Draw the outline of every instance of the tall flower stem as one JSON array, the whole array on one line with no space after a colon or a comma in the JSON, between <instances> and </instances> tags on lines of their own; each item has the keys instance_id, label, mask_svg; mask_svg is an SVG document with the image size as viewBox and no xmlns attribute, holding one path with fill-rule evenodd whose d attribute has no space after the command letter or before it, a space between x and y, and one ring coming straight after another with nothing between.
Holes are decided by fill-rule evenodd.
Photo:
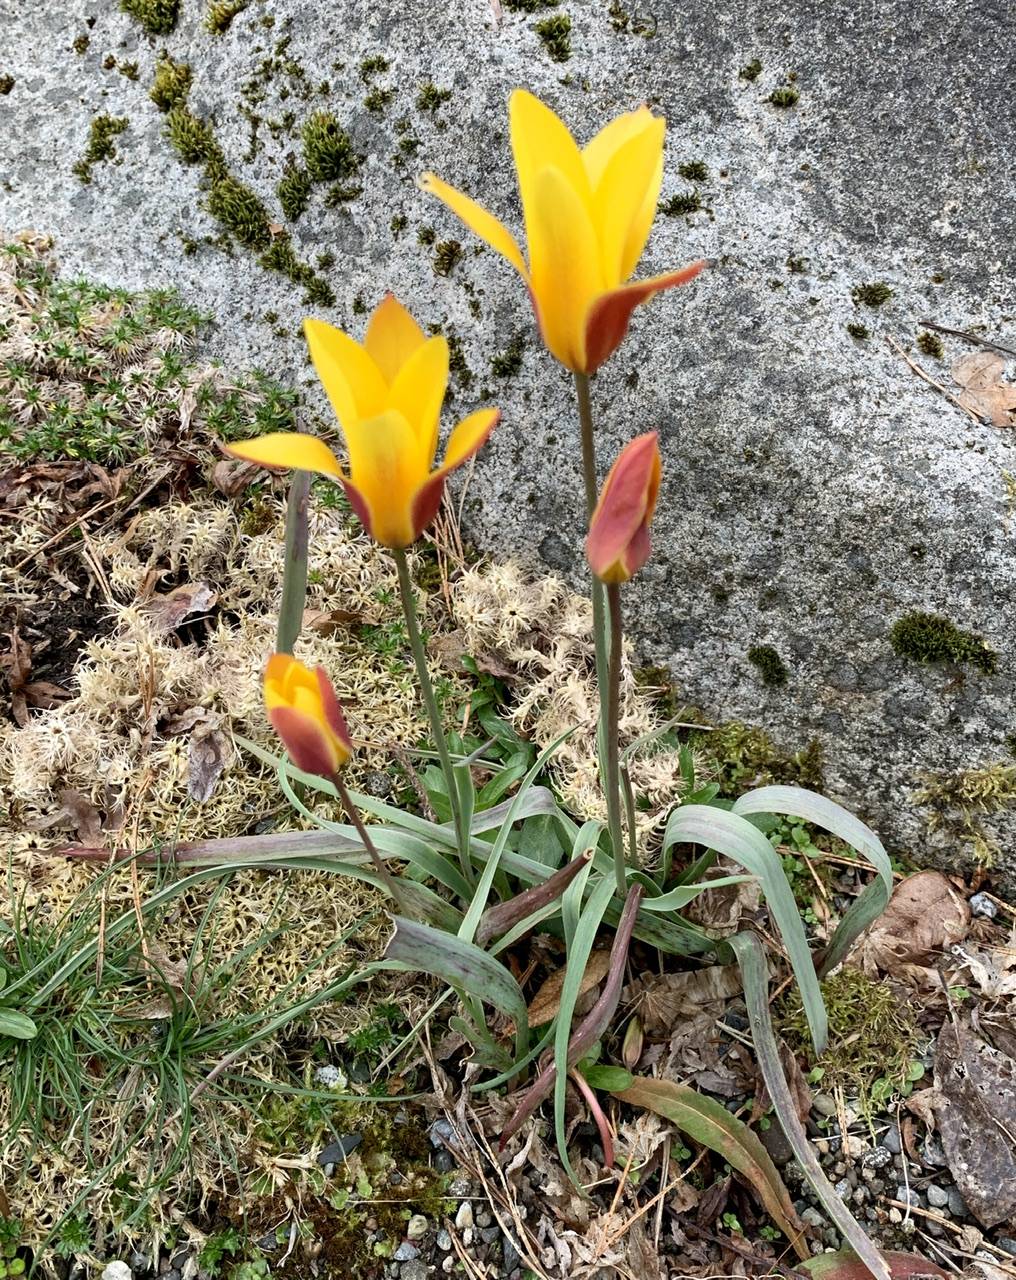
<instances>
[{"instance_id":1,"label":"tall flower stem","mask_svg":"<svg viewBox=\"0 0 1016 1280\"><path fill-rule=\"evenodd\" d=\"M375 871L383 883L403 915L411 915L396 878L382 859L339 773L335 771L330 779L337 791L341 804L367 852Z\"/></svg>"},{"instance_id":2,"label":"tall flower stem","mask_svg":"<svg viewBox=\"0 0 1016 1280\"><path fill-rule=\"evenodd\" d=\"M622 648L622 622L620 588L619 584L610 584L605 586L610 618L610 647L607 684L605 741L606 769L605 787L608 812L608 825L613 855L618 895L624 899L626 892L626 867L620 797L619 737L620 687Z\"/></svg>"},{"instance_id":3,"label":"tall flower stem","mask_svg":"<svg viewBox=\"0 0 1016 1280\"><path fill-rule=\"evenodd\" d=\"M455 828L461 869L468 883L473 884L473 873L470 855L469 831L465 829L454 770L445 735L439 708L430 677L418 617L415 595L405 551L393 548L392 553L397 569L401 600L422 697L444 777Z\"/></svg>"}]
</instances>

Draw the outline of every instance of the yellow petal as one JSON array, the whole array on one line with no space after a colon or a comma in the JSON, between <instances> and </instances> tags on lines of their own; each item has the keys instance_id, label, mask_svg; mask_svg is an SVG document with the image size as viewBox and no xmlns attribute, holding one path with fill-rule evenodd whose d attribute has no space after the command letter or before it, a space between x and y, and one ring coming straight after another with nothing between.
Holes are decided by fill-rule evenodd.
<instances>
[{"instance_id":1,"label":"yellow petal","mask_svg":"<svg viewBox=\"0 0 1016 1280\"><path fill-rule=\"evenodd\" d=\"M590 199L590 188L582 155L569 130L554 112L528 91L517 89L511 95L509 109L511 139L530 250L530 265L532 270L533 251L532 246L533 226L536 215L537 191L540 174L548 167L556 168L583 206L588 207Z\"/></svg>"},{"instance_id":2,"label":"yellow petal","mask_svg":"<svg viewBox=\"0 0 1016 1280\"><path fill-rule=\"evenodd\" d=\"M528 274L523 256L513 236L497 218L472 199L444 182L432 173L425 173L420 180L421 189L438 197L476 234L515 267L524 279L528 281Z\"/></svg>"},{"instance_id":3,"label":"yellow petal","mask_svg":"<svg viewBox=\"0 0 1016 1280\"><path fill-rule=\"evenodd\" d=\"M305 470L337 477L341 475L341 468L332 450L316 436L294 432L279 432L224 446L227 452L237 457L264 465Z\"/></svg>"},{"instance_id":4,"label":"yellow petal","mask_svg":"<svg viewBox=\"0 0 1016 1280\"><path fill-rule=\"evenodd\" d=\"M424 471L430 471L437 445L440 413L447 385L449 369L449 353L446 338L436 335L419 346L401 370L388 394L387 407L400 413L412 425L419 444L419 454Z\"/></svg>"},{"instance_id":5,"label":"yellow petal","mask_svg":"<svg viewBox=\"0 0 1016 1280\"><path fill-rule=\"evenodd\" d=\"M387 388L380 371L367 350L337 328L325 322L309 318L303 322L308 345L314 365L344 432L354 419L376 416L382 410Z\"/></svg>"},{"instance_id":6,"label":"yellow petal","mask_svg":"<svg viewBox=\"0 0 1016 1280\"><path fill-rule=\"evenodd\" d=\"M446 448L441 470L446 473L461 465L477 452L484 443L501 416L497 408L485 408L476 411L460 422L450 434Z\"/></svg>"},{"instance_id":7,"label":"yellow petal","mask_svg":"<svg viewBox=\"0 0 1016 1280\"><path fill-rule=\"evenodd\" d=\"M532 289L544 341L553 354L570 369L581 371L584 367L586 319L590 304L603 288L598 245L588 210L562 173L554 168L546 168L538 175L533 186L533 223L530 235Z\"/></svg>"},{"instance_id":8,"label":"yellow petal","mask_svg":"<svg viewBox=\"0 0 1016 1280\"><path fill-rule=\"evenodd\" d=\"M594 192L609 162L620 147L647 127L654 118L648 107L642 107L635 111L623 114L610 122L582 149L582 156L591 188Z\"/></svg>"},{"instance_id":9,"label":"yellow petal","mask_svg":"<svg viewBox=\"0 0 1016 1280\"><path fill-rule=\"evenodd\" d=\"M416 349L426 341L425 335L408 311L392 294L388 293L374 311L368 324L364 345L388 385L393 383L399 371Z\"/></svg>"},{"instance_id":10,"label":"yellow petal","mask_svg":"<svg viewBox=\"0 0 1016 1280\"><path fill-rule=\"evenodd\" d=\"M385 546L406 547L413 541L412 504L414 495L427 478L429 467L422 459L420 443L411 425L401 413L389 410L374 418L357 422L355 428L347 433L351 479L369 513L371 535Z\"/></svg>"},{"instance_id":11,"label":"yellow petal","mask_svg":"<svg viewBox=\"0 0 1016 1280\"><path fill-rule=\"evenodd\" d=\"M662 169L662 158L665 124L662 118L650 119L648 124L617 148L607 164L593 195L593 220L598 234L604 278L608 289L626 281L643 249L650 227L642 226L641 215L651 194L654 214ZM635 252L635 262L625 271L631 251Z\"/></svg>"},{"instance_id":12,"label":"yellow petal","mask_svg":"<svg viewBox=\"0 0 1016 1280\"><path fill-rule=\"evenodd\" d=\"M655 169L649 181L641 207L630 225L621 262L620 275L620 282L626 282L633 274L647 242L656 215L663 173L663 155L661 150Z\"/></svg>"}]
</instances>

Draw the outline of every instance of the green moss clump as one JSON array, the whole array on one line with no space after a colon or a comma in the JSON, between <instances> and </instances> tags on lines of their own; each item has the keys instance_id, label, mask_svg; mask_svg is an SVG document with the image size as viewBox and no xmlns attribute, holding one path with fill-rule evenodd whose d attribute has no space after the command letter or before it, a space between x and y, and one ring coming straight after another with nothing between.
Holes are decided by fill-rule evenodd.
<instances>
[{"instance_id":1,"label":"green moss clump","mask_svg":"<svg viewBox=\"0 0 1016 1280\"><path fill-rule=\"evenodd\" d=\"M192 72L187 64L176 62L164 49L158 57L152 85L149 95L160 111L167 112L185 103L189 93L192 81Z\"/></svg>"},{"instance_id":2,"label":"green moss clump","mask_svg":"<svg viewBox=\"0 0 1016 1280\"><path fill-rule=\"evenodd\" d=\"M121 10L135 18L150 35L167 35L175 28L179 15L180 0L121 0Z\"/></svg>"},{"instance_id":3,"label":"green moss clump","mask_svg":"<svg viewBox=\"0 0 1016 1280\"><path fill-rule=\"evenodd\" d=\"M807 271L808 261L804 256L791 254L786 261L786 265L789 272L793 274L805 274Z\"/></svg>"},{"instance_id":4,"label":"green moss clump","mask_svg":"<svg viewBox=\"0 0 1016 1280\"><path fill-rule=\"evenodd\" d=\"M415 102L419 110L435 114L441 106L451 98L451 89L439 88L430 81L421 86Z\"/></svg>"},{"instance_id":5,"label":"green moss clump","mask_svg":"<svg viewBox=\"0 0 1016 1280\"><path fill-rule=\"evenodd\" d=\"M696 189L688 192L679 193L660 203L659 211L667 216L685 216L701 211L703 206L700 194Z\"/></svg>"},{"instance_id":6,"label":"green moss clump","mask_svg":"<svg viewBox=\"0 0 1016 1280\"><path fill-rule=\"evenodd\" d=\"M517 13L534 13L547 8L557 7L558 0L505 0L505 6L509 11Z\"/></svg>"},{"instance_id":7,"label":"green moss clump","mask_svg":"<svg viewBox=\"0 0 1016 1280\"><path fill-rule=\"evenodd\" d=\"M997 655L978 635L958 629L948 618L922 612L913 612L897 620L889 634L890 642L897 655L922 663L948 662L975 666L990 675L997 669Z\"/></svg>"},{"instance_id":8,"label":"green moss clump","mask_svg":"<svg viewBox=\"0 0 1016 1280\"><path fill-rule=\"evenodd\" d=\"M335 296L331 286L308 265L297 258L290 239L288 235L280 235L272 242L270 247L259 259L260 264L267 269L279 272L305 288L304 303L331 307L335 304Z\"/></svg>"},{"instance_id":9,"label":"green moss clump","mask_svg":"<svg viewBox=\"0 0 1016 1280\"><path fill-rule=\"evenodd\" d=\"M855 304L861 304L873 308L880 307L893 296L893 289L886 283L881 281L855 286L851 295Z\"/></svg>"},{"instance_id":10,"label":"green moss clump","mask_svg":"<svg viewBox=\"0 0 1016 1280\"><path fill-rule=\"evenodd\" d=\"M436 234L435 229L429 226L423 226L419 228L417 235L417 242L423 246L429 246L434 244L436 240Z\"/></svg>"},{"instance_id":11,"label":"green moss clump","mask_svg":"<svg viewBox=\"0 0 1016 1280\"><path fill-rule=\"evenodd\" d=\"M330 187L324 199L325 207L333 208L357 198L363 191L363 187L355 184L336 183Z\"/></svg>"},{"instance_id":12,"label":"green moss clump","mask_svg":"<svg viewBox=\"0 0 1016 1280\"><path fill-rule=\"evenodd\" d=\"M927 331L922 331L917 340L917 345L920 351L926 355L939 360L944 359L944 345L941 337L934 333Z\"/></svg>"},{"instance_id":13,"label":"green moss clump","mask_svg":"<svg viewBox=\"0 0 1016 1280\"><path fill-rule=\"evenodd\" d=\"M82 159L73 166L73 173L84 183L90 183L92 165L111 160L116 157L116 149L113 140L127 129L129 122L126 117L117 118L106 115L98 115L90 121L89 138Z\"/></svg>"},{"instance_id":14,"label":"green moss clump","mask_svg":"<svg viewBox=\"0 0 1016 1280\"><path fill-rule=\"evenodd\" d=\"M997 762L986 766L926 775L912 798L916 804L928 806L932 811L928 826L934 830L946 823L960 838L968 842L978 863L990 866L998 852L997 845L982 826L981 817L1016 809L1016 764Z\"/></svg>"},{"instance_id":15,"label":"green moss clump","mask_svg":"<svg viewBox=\"0 0 1016 1280\"><path fill-rule=\"evenodd\" d=\"M522 336L519 332L512 339L508 347L502 352L494 356L491 361L491 369L493 374L498 377L513 377L521 371L524 346Z\"/></svg>"},{"instance_id":16,"label":"green moss clump","mask_svg":"<svg viewBox=\"0 0 1016 1280\"><path fill-rule=\"evenodd\" d=\"M571 56L571 18L566 14L557 14L542 20L535 24L533 28L553 61L561 63L568 61Z\"/></svg>"},{"instance_id":17,"label":"green moss clump","mask_svg":"<svg viewBox=\"0 0 1016 1280\"><path fill-rule=\"evenodd\" d=\"M365 108L373 113L379 113L394 100L395 94L394 89L385 87L375 86L368 94L364 101Z\"/></svg>"},{"instance_id":18,"label":"green moss clump","mask_svg":"<svg viewBox=\"0 0 1016 1280\"><path fill-rule=\"evenodd\" d=\"M682 163L678 167L679 175L689 181L698 182L705 182L709 176L708 166L702 160L695 160Z\"/></svg>"},{"instance_id":19,"label":"green moss clump","mask_svg":"<svg viewBox=\"0 0 1016 1280\"><path fill-rule=\"evenodd\" d=\"M449 276L463 255L463 249L461 243L455 240L447 240L439 243L436 247L434 258L434 273L441 276Z\"/></svg>"},{"instance_id":20,"label":"green moss clump","mask_svg":"<svg viewBox=\"0 0 1016 1280\"><path fill-rule=\"evenodd\" d=\"M867 326L859 322L851 322L846 325L847 332L854 338L858 340L867 340L871 335L871 331Z\"/></svg>"},{"instance_id":21,"label":"green moss clump","mask_svg":"<svg viewBox=\"0 0 1016 1280\"><path fill-rule=\"evenodd\" d=\"M234 18L250 5L250 0L215 0L210 6L204 22L206 30L214 34L222 34L228 29Z\"/></svg>"},{"instance_id":22,"label":"green moss clump","mask_svg":"<svg viewBox=\"0 0 1016 1280\"><path fill-rule=\"evenodd\" d=\"M771 645L757 645L750 648L747 655L749 661L757 668L760 673L763 683L769 686L781 686L787 683L789 675L789 671L776 649Z\"/></svg>"},{"instance_id":23,"label":"green moss clump","mask_svg":"<svg viewBox=\"0 0 1016 1280\"><path fill-rule=\"evenodd\" d=\"M713 731L693 731L688 740L701 762L700 776L717 781L724 796L735 797L752 788L775 783L802 786L821 791L824 787L822 750L817 741L812 740L799 752L790 754L779 749L763 730L735 721L721 726Z\"/></svg>"},{"instance_id":24,"label":"green moss clump","mask_svg":"<svg viewBox=\"0 0 1016 1280\"><path fill-rule=\"evenodd\" d=\"M788 109L796 105L800 98L800 90L794 85L783 85L773 90L768 99L771 105L781 109Z\"/></svg>"},{"instance_id":25,"label":"green moss clump","mask_svg":"<svg viewBox=\"0 0 1016 1280\"><path fill-rule=\"evenodd\" d=\"M408 220L406 216L402 214L398 214L393 216L390 222L390 229L394 238L398 238L405 229L408 224Z\"/></svg>"},{"instance_id":26,"label":"green moss clump","mask_svg":"<svg viewBox=\"0 0 1016 1280\"><path fill-rule=\"evenodd\" d=\"M902 1001L889 983L870 979L857 968L843 967L820 984L829 1020L828 1048L821 1058L823 1090L840 1087L860 1101L862 1113L870 1116L878 1111L891 1094L907 1091L914 1078L912 1063L921 1055L924 1039L912 1004ZM792 1051L813 1065L816 1060L798 988L792 987L774 1005L774 1024Z\"/></svg>"},{"instance_id":27,"label":"green moss clump","mask_svg":"<svg viewBox=\"0 0 1016 1280\"><path fill-rule=\"evenodd\" d=\"M211 126L196 116L185 106L180 105L171 109L167 115L166 136L183 161L188 164L203 164L213 176L225 176L226 170L224 154L216 141Z\"/></svg>"},{"instance_id":28,"label":"green moss clump","mask_svg":"<svg viewBox=\"0 0 1016 1280\"><path fill-rule=\"evenodd\" d=\"M749 82L754 82L758 78L762 71L763 65L760 60L756 57L748 63L740 68L738 74L739 78Z\"/></svg>"},{"instance_id":29,"label":"green moss clump","mask_svg":"<svg viewBox=\"0 0 1016 1280\"><path fill-rule=\"evenodd\" d=\"M364 82L370 81L373 76L383 73L389 69L389 62L383 55L372 55L362 61L359 67L361 78Z\"/></svg>"},{"instance_id":30,"label":"green moss clump","mask_svg":"<svg viewBox=\"0 0 1016 1280\"><path fill-rule=\"evenodd\" d=\"M356 175L360 165L360 159L355 153L349 136L331 112L316 112L307 119L302 130L303 155L307 171L313 181L340 181Z\"/></svg>"},{"instance_id":31,"label":"green moss clump","mask_svg":"<svg viewBox=\"0 0 1016 1280\"><path fill-rule=\"evenodd\" d=\"M231 175L227 174L212 181L207 198L207 209L231 236L244 245L255 250L265 250L271 242L268 213L263 203L255 193Z\"/></svg>"},{"instance_id":32,"label":"green moss clump","mask_svg":"<svg viewBox=\"0 0 1016 1280\"><path fill-rule=\"evenodd\" d=\"M288 167L278 184L276 190L284 215L291 221L295 222L307 208L312 186L310 178L305 170L294 164Z\"/></svg>"},{"instance_id":33,"label":"green moss clump","mask_svg":"<svg viewBox=\"0 0 1016 1280\"><path fill-rule=\"evenodd\" d=\"M88 50L90 43L90 38L88 34L83 33L76 36L72 43L72 48L77 55L82 56Z\"/></svg>"}]
</instances>

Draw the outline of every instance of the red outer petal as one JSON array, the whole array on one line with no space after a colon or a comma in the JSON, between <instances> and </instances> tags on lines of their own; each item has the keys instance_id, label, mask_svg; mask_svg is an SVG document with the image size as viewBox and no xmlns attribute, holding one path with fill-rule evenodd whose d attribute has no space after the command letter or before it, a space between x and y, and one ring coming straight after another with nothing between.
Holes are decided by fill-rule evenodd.
<instances>
[{"instance_id":1,"label":"red outer petal","mask_svg":"<svg viewBox=\"0 0 1016 1280\"><path fill-rule=\"evenodd\" d=\"M586 325L586 356L584 373L593 373L613 352L624 338L633 309L659 292L692 281L709 263L705 260L700 260L678 271L627 285L600 296L591 306Z\"/></svg>"},{"instance_id":2,"label":"red outer petal","mask_svg":"<svg viewBox=\"0 0 1016 1280\"><path fill-rule=\"evenodd\" d=\"M499 424L501 416L499 411L494 414L486 432L478 438L473 449L452 465L443 466L431 475L417 491L413 500L411 516L415 540L430 524L436 516L439 509L447 476L475 455L488 439L495 426Z\"/></svg>"},{"instance_id":3,"label":"red outer petal","mask_svg":"<svg viewBox=\"0 0 1016 1280\"><path fill-rule=\"evenodd\" d=\"M650 432L637 437L622 450L608 474L592 517L586 542L586 556L592 570L602 581L613 583L625 581L644 564L649 554L648 524L653 512L659 481L660 464L657 432Z\"/></svg>"},{"instance_id":4,"label":"red outer petal","mask_svg":"<svg viewBox=\"0 0 1016 1280\"><path fill-rule=\"evenodd\" d=\"M360 520L367 532L373 536L371 514L368 504L358 489L345 477L340 477L340 482L355 513Z\"/></svg>"},{"instance_id":5,"label":"red outer petal","mask_svg":"<svg viewBox=\"0 0 1016 1280\"><path fill-rule=\"evenodd\" d=\"M308 773L329 777L342 763L334 746L321 725L291 707L281 706L270 709L268 715L271 723L296 767Z\"/></svg>"},{"instance_id":6,"label":"red outer petal","mask_svg":"<svg viewBox=\"0 0 1016 1280\"><path fill-rule=\"evenodd\" d=\"M332 685L323 667L319 665L315 669L321 700L323 713L329 727L337 740L340 750L345 752L345 758L342 763L352 755L353 746L343 712Z\"/></svg>"}]
</instances>

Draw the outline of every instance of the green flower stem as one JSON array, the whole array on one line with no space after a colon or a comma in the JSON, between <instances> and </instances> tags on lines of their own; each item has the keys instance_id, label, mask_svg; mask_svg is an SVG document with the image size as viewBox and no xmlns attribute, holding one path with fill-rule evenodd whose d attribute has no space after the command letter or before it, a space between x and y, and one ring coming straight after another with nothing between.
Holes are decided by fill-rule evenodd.
<instances>
[{"instance_id":1,"label":"green flower stem","mask_svg":"<svg viewBox=\"0 0 1016 1280\"><path fill-rule=\"evenodd\" d=\"M432 735L444 776L455 827L461 868L468 883L472 884L474 879L470 853L469 833L464 826L454 770L445 735L439 708L430 678L417 612L415 595L405 551L393 548L392 553L397 569L401 599L414 661L416 667L422 698L430 723Z\"/></svg>"},{"instance_id":2,"label":"green flower stem","mask_svg":"<svg viewBox=\"0 0 1016 1280\"><path fill-rule=\"evenodd\" d=\"M610 618L610 647L607 688L606 727L606 773L605 786L608 814L608 825L613 855L618 896L623 899L627 891L626 880L626 868L620 798L619 731L621 658L622 654L622 616L619 584L609 584L606 589Z\"/></svg>"},{"instance_id":3,"label":"green flower stem","mask_svg":"<svg viewBox=\"0 0 1016 1280\"><path fill-rule=\"evenodd\" d=\"M296 470L290 483L286 515L285 550L283 588L277 624L276 651L291 654L301 630L306 599L308 572L308 540L310 473L302 470Z\"/></svg>"},{"instance_id":4,"label":"green flower stem","mask_svg":"<svg viewBox=\"0 0 1016 1280\"><path fill-rule=\"evenodd\" d=\"M374 843L338 771L332 774L330 779L339 795L340 802L347 816L355 829L369 856L375 870L395 902L401 914L413 918L413 914L400 890L397 880L380 856Z\"/></svg>"}]
</instances>

